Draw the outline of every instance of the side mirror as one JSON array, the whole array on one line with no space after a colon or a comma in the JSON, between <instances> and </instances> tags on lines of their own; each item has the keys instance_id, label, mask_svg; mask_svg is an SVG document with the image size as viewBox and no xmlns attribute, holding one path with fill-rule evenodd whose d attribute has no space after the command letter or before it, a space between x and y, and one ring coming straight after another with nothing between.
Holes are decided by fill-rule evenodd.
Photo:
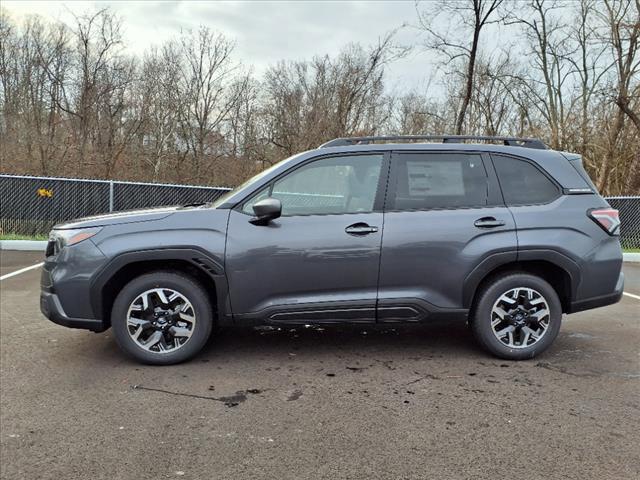
<instances>
[{"instance_id":1,"label":"side mirror","mask_svg":"<svg viewBox=\"0 0 640 480\"><path fill-rule=\"evenodd\" d=\"M265 226L272 220L281 216L282 209L282 205L280 200L273 198L265 198L255 203L253 206L255 217L254 217L248 221L254 225Z\"/></svg>"}]
</instances>

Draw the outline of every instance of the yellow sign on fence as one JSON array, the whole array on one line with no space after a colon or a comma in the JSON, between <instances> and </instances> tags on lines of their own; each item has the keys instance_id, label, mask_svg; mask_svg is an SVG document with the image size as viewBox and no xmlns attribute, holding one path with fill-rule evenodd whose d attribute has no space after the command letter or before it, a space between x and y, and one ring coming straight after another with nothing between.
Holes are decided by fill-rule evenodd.
<instances>
[{"instance_id":1,"label":"yellow sign on fence","mask_svg":"<svg viewBox=\"0 0 640 480\"><path fill-rule=\"evenodd\" d=\"M53 191L52 189L40 188L37 191L37 195L41 197L51 198L53 195Z\"/></svg>"}]
</instances>

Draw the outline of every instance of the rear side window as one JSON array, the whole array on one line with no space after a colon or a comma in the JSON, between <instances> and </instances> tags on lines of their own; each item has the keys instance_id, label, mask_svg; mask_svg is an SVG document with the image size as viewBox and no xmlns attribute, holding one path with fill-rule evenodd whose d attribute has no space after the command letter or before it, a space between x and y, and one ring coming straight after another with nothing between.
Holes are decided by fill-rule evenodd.
<instances>
[{"instance_id":1,"label":"rear side window","mask_svg":"<svg viewBox=\"0 0 640 480\"><path fill-rule=\"evenodd\" d=\"M487 205L488 182L487 175L480 155L460 153L400 153L394 157L394 166L396 173L395 194L390 203L390 209L398 210L442 209L481 206Z\"/></svg>"},{"instance_id":2,"label":"rear side window","mask_svg":"<svg viewBox=\"0 0 640 480\"><path fill-rule=\"evenodd\" d=\"M540 170L532 164L526 161L510 157L496 155L492 156L499 179L504 198L507 205L522 205L543 204L551 202L560 196L560 192L557 186Z\"/></svg>"}]
</instances>

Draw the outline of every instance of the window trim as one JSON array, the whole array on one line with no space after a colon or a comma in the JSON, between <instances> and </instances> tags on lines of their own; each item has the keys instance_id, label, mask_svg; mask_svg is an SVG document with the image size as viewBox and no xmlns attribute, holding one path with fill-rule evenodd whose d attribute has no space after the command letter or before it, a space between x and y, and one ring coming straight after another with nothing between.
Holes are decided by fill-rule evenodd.
<instances>
[{"instance_id":1,"label":"window trim","mask_svg":"<svg viewBox=\"0 0 640 480\"><path fill-rule=\"evenodd\" d=\"M492 165L489 167L490 160L487 153L479 150L463 150L449 149L447 150L396 150L392 151L391 165L391 172L389 176L387 191L384 208L384 213L401 212L438 211L463 210L474 210L486 208L491 208L503 206L500 189L497 183L496 173ZM454 206L423 208L402 209L390 208L390 202L395 199L397 189L398 171L398 158L404 154L424 154L428 155L451 154L473 155L480 157L484 169L487 177L487 203L482 205L476 205Z\"/></svg>"},{"instance_id":2,"label":"window trim","mask_svg":"<svg viewBox=\"0 0 640 480\"><path fill-rule=\"evenodd\" d=\"M382 213L386 196L390 166L391 151L374 151L347 152L341 153L323 154L309 158L290 168L260 186L247 195L244 199L237 203L233 210L247 216L252 217L253 215L244 211L245 204L250 201L264 189L269 187L269 197L272 194L275 183L297 170L317 161L334 158L378 155L382 157L380 173L373 208L371 212L319 213L315 213L288 215L283 215L279 218L338 215L353 215L360 214L364 215L374 213Z\"/></svg>"},{"instance_id":3,"label":"window trim","mask_svg":"<svg viewBox=\"0 0 640 480\"><path fill-rule=\"evenodd\" d=\"M537 206L548 205L556 201L564 195L564 191L561 185L548 173L535 162L527 158L509 154L493 152L488 155L491 157L491 163L495 173L500 189L501 196L505 206L509 207L532 206ZM554 198L547 202L529 203L515 203L511 204L506 201L503 188L497 168L494 163L494 157L502 157L513 160L519 160L528 163L536 169L551 182L551 184L555 187L557 194Z\"/></svg>"}]
</instances>

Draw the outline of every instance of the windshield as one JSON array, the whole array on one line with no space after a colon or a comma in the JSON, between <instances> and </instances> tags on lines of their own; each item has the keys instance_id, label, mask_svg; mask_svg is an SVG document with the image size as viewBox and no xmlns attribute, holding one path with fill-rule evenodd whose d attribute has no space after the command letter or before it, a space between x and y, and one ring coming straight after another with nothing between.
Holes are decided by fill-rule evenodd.
<instances>
[{"instance_id":1,"label":"windshield","mask_svg":"<svg viewBox=\"0 0 640 480\"><path fill-rule=\"evenodd\" d=\"M263 178L280 166L283 163L295 157L287 157L289 158L280 161L268 168L250 178L240 185L227 192L213 202L212 207L215 208L223 204L231 197L240 191Z\"/></svg>"}]
</instances>

